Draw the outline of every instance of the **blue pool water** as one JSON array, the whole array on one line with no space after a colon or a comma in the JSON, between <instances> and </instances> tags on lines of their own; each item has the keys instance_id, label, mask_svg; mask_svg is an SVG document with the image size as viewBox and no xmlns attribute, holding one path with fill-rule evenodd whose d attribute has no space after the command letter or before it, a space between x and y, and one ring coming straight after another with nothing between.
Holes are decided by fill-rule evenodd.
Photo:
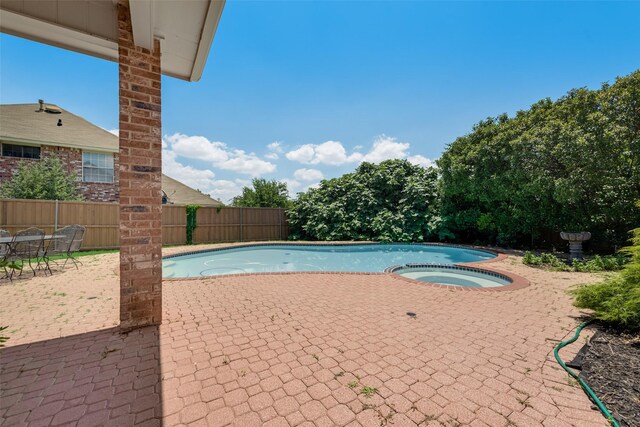
<instances>
[{"instance_id":1,"label":"blue pool water","mask_svg":"<svg viewBox=\"0 0 640 427\"><path fill-rule=\"evenodd\" d=\"M447 264L475 262L494 258L496 255L486 251L438 245L380 244L328 245L258 245L226 249L171 257L163 260L163 274L164 278L209 276L245 273L272 272L316 272L321 271L344 272L382 272L386 267L411 263L426 263Z\"/></svg>"}]
</instances>

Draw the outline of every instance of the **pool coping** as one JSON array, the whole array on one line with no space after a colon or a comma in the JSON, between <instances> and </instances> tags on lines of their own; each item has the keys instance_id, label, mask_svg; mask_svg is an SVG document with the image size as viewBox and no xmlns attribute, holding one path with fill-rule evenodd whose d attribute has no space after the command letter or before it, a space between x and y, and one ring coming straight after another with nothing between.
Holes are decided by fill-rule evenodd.
<instances>
[{"instance_id":1,"label":"pool coping","mask_svg":"<svg viewBox=\"0 0 640 427\"><path fill-rule=\"evenodd\" d=\"M522 276L486 265L488 263L497 262L508 258L507 254L497 249L480 246L425 242L427 243L394 243L399 244L433 246L443 246L479 250L493 254L495 257L487 260L465 263L446 264L458 267L469 267L483 272L494 273L507 277L512 282L507 285L488 288L471 288L430 283L404 277L385 271L393 266L388 267L382 272L311 271L307 272L269 272L239 273L213 276L183 277L162 278L163 282L174 282L218 279L230 277L260 276L267 275L301 275L308 274L321 275L325 274L334 275L384 275L397 280L454 291L477 292L496 292L517 290L529 286L529 281ZM385 245L385 243L371 242L278 242L265 242L263 243L231 244L227 246L192 251L180 252L162 257L162 260L174 258L178 256L220 251L230 249L260 246L276 246L287 245L310 246L340 246L363 245ZM418 265L429 265L427 264L414 264Z\"/></svg>"}]
</instances>

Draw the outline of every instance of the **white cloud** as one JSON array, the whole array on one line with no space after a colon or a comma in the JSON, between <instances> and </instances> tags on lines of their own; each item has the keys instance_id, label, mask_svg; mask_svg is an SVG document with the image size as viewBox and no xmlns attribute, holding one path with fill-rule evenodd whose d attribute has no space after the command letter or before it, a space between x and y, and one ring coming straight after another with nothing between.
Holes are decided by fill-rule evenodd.
<instances>
[{"instance_id":1,"label":"white cloud","mask_svg":"<svg viewBox=\"0 0 640 427\"><path fill-rule=\"evenodd\" d=\"M259 176L268 173L274 172L276 169L276 165L270 162L261 159L253 153L247 153L242 150L233 150L231 155L226 161L215 163L214 164L222 169L229 170L253 176Z\"/></svg>"},{"instance_id":2,"label":"white cloud","mask_svg":"<svg viewBox=\"0 0 640 427\"><path fill-rule=\"evenodd\" d=\"M210 141L206 138L202 136L189 136L177 133L164 138L168 145L170 145L172 151L183 157L209 161L213 163L223 162L229 159L229 154L227 150L226 144L216 141Z\"/></svg>"},{"instance_id":3,"label":"white cloud","mask_svg":"<svg viewBox=\"0 0 640 427\"><path fill-rule=\"evenodd\" d=\"M225 203L229 203L233 197L241 194L243 187L252 185L250 181L241 179L229 180L218 180L214 179L215 175L213 171L206 169L198 169L188 165L184 165L178 161L176 153L168 150L163 150L163 173L193 188L208 194L212 197Z\"/></svg>"},{"instance_id":4,"label":"white cloud","mask_svg":"<svg viewBox=\"0 0 640 427\"><path fill-rule=\"evenodd\" d=\"M200 190L226 203L241 193L242 187L251 185L250 179L240 179L232 176L226 179L217 179L214 171L225 170L251 177L259 176L276 171L276 165L266 159L276 159L285 152L282 143L276 141L266 146L269 151L262 158L251 152L233 148L222 142L209 140L202 136L193 136L178 133L164 137L162 142L163 152L163 168L165 173L189 186ZM326 177L320 165L337 166L352 163L356 164L365 161L377 163L390 159L406 159L412 163L425 167L433 166L433 161L421 155L411 153L409 143L400 142L395 138L382 135L374 140L368 151L360 152L361 146L349 153L340 141L329 141L319 144L305 144L283 154L290 160L311 165L319 165L315 168L300 168L294 171L292 177L280 180L286 183L291 196L295 197L297 193L318 187L320 181ZM209 163L210 167L200 169L188 164L190 159L195 159Z\"/></svg>"},{"instance_id":5,"label":"white cloud","mask_svg":"<svg viewBox=\"0 0 640 427\"><path fill-rule=\"evenodd\" d=\"M310 163L314 159L315 149L314 150L315 145L310 144L306 144L296 149L286 153L286 158L290 160L295 161L302 163Z\"/></svg>"},{"instance_id":6,"label":"white cloud","mask_svg":"<svg viewBox=\"0 0 640 427\"><path fill-rule=\"evenodd\" d=\"M432 160L425 157L421 155L415 155L413 156L408 156L407 160L412 163L426 168L429 167L435 166L435 162Z\"/></svg>"},{"instance_id":7,"label":"white cloud","mask_svg":"<svg viewBox=\"0 0 640 427\"><path fill-rule=\"evenodd\" d=\"M396 138L387 137L383 135L376 138L370 151L363 157L363 161L374 163L379 163L385 160L394 159L403 159L407 157L407 150L411 147L409 143L399 143Z\"/></svg>"},{"instance_id":8,"label":"white cloud","mask_svg":"<svg viewBox=\"0 0 640 427\"><path fill-rule=\"evenodd\" d=\"M253 153L248 153L243 150L229 148L225 143L217 141L209 141L206 137L200 136L190 136L179 133L163 137L163 147L182 157L210 162L212 165L221 169L228 170L252 176L258 176L276 171L276 165L260 158Z\"/></svg>"},{"instance_id":9,"label":"white cloud","mask_svg":"<svg viewBox=\"0 0 640 427\"><path fill-rule=\"evenodd\" d=\"M288 192L290 197L295 197L298 192L302 190L303 184L298 181L294 179L287 178L281 179L278 181L286 183Z\"/></svg>"},{"instance_id":10,"label":"white cloud","mask_svg":"<svg viewBox=\"0 0 640 427\"><path fill-rule=\"evenodd\" d=\"M265 154L265 158L272 160L276 160L280 157L279 155L284 152L284 150L281 142L277 141L275 141L267 145L268 152L269 153Z\"/></svg>"},{"instance_id":11,"label":"white cloud","mask_svg":"<svg viewBox=\"0 0 640 427\"><path fill-rule=\"evenodd\" d=\"M381 135L375 139L369 151L365 154L359 152L363 147L359 144L350 155L340 141L327 141L321 144L306 144L286 153L286 158L300 163L316 165L320 164L337 166L355 162L361 162L365 161L373 163L379 163L386 160L393 159L406 159L415 164L425 167L433 166L433 161L421 155L410 155L410 143L399 142L396 138ZM322 176L317 178L309 178L308 180L322 179ZM299 171L306 171L312 169L299 169ZM296 179L305 180L300 177L296 176Z\"/></svg>"},{"instance_id":12,"label":"white cloud","mask_svg":"<svg viewBox=\"0 0 640 427\"><path fill-rule=\"evenodd\" d=\"M316 188L320 186L320 182L314 182L306 185L298 179L285 178L278 181L286 183L290 198L296 198L298 193L302 192L306 192L312 188Z\"/></svg>"},{"instance_id":13,"label":"white cloud","mask_svg":"<svg viewBox=\"0 0 640 427\"><path fill-rule=\"evenodd\" d=\"M221 201L228 204L236 196L240 195L245 184L237 180L214 180L208 192L212 197Z\"/></svg>"},{"instance_id":14,"label":"white cloud","mask_svg":"<svg viewBox=\"0 0 640 427\"><path fill-rule=\"evenodd\" d=\"M268 144L267 147L269 150L270 151L276 153L281 153L284 151L282 145L282 143L278 141L275 141L275 142Z\"/></svg>"},{"instance_id":15,"label":"white cloud","mask_svg":"<svg viewBox=\"0 0 640 427\"><path fill-rule=\"evenodd\" d=\"M176 153L166 150L162 150L163 173L193 188L198 189L204 192L208 192L211 186L212 181L215 176L214 172L208 169L202 170L181 164L177 159Z\"/></svg>"},{"instance_id":16,"label":"white cloud","mask_svg":"<svg viewBox=\"0 0 640 427\"><path fill-rule=\"evenodd\" d=\"M316 181L320 180L324 178L323 172L317 169L306 169L302 168L304 169L299 169L294 172L294 179L301 181Z\"/></svg>"},{"instance_id":17,"label":"white cloud","mask_svg":"<svg viewBox=\"0 0 640 427\"><path fill-rule=\"evenodd\" d=\"M305 144L294 150L287 152L286 156L289 160L296 161L301 163L310 164L342 165L347 163L360 161L363 156L359 153L354 153L348 155L342 143L337 141L327 141L321 144Z\"/></svg>"}]
</instances>

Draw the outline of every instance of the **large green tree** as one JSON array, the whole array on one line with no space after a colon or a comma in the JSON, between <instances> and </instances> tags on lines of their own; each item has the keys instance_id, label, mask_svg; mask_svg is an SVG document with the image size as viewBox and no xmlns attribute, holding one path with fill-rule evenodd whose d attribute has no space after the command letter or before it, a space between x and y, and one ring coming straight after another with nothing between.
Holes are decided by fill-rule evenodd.
<instances>
[{"instance_id":1,"label":"large green tree","mask_svg":"<svg viewBox=\"0 0 640 427\"><path fill-rule=\"evenodd\" d=\"M68 174L65 170L61 161L55 157L51 157L42 160L31 162L21 162L18 167L17 171L12 178L0 186L0 197L6 198L27 199L58 200L82 200L76 181L77 177L73 174Z\"/></svg>"},{"instance_id":2,"label":"large green tree","mask_svg":"<svg viewBox=\"0 0 640 427\"><path fill-rule=\"evenodd\" d=\"M286 183L274 180L256 179L252 179L252 187L244 187L241 195L234 197L232 201L232 206L241 207L261 207L286 208L290 206L290 202Z\"/></svg>"},{"instance_id":3,"label":"large green tree","mask_svg":"<svg viewBox=\"0 0 640 427\"><path fill-rule=\"evenodd\" d=\"M424 241L430 237L435 226L435 218L437 194L437 171L433 168L425 168L412 164L405 160L388 160L379 164L363 163L353 172L334 179L322 181L319 186L299 195L288 215L292 238L314 240L370 240L390 242Z\"/></svg>"},{"instance_id":4,"label":"large green tree","mask_svg":"<svg viewBox=\"0 0 640 427\"><path fill-rule=\"evenodd\" d=\"M556 101L545 99L510 118L505 115L479 122L471 133L457 139L448 147L438 163L441 170L442 236L464 241L481 241L502 244L527 243L544 231L591 231L596 242L612 246L622 244L628 239L628 230L640 223L640 209L633 204L640 196L640 70L598 90L576 89Z\"/></svg>"}]
</instances>

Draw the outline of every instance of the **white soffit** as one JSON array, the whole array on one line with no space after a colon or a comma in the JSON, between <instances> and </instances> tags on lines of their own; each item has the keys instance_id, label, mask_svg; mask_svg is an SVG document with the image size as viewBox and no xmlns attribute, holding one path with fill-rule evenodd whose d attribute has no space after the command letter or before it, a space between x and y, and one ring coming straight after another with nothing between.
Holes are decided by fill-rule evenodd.
<instances>
[{"instance_id":1,"label":"white soffit","mask_svg":"<svg viewBox=\"0 0 640 427\"><path fill-rule=\"evenodd\" d=\"M0 31L17 36L93 56L114 61L118 60L117 31L117 0L0 0ZM226 0L130 0L134 41L137 45L148 49L152 47L154 38L161 39L162 74L195 82L201 77Z\"/></svg>"}]
</instances>

